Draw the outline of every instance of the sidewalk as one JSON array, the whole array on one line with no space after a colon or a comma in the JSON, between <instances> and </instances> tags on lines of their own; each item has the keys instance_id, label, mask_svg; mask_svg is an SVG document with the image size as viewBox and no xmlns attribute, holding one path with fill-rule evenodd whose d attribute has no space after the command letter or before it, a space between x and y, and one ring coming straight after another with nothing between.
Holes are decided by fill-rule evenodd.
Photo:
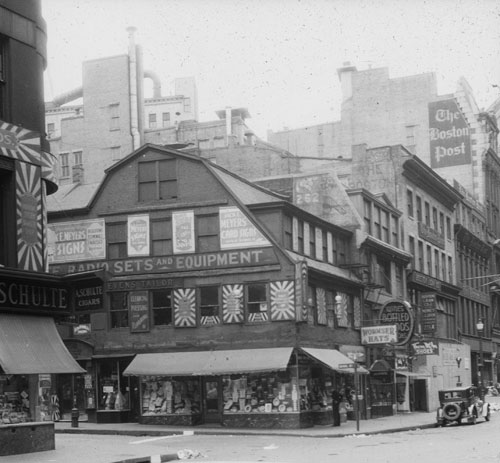
<instances>
[{"instance_id":1,"label":"sidewalk","mask_svg":"<svg viewBox=\"0 0 500 463\"><path fill-rule=\"evenodd\" d=\"M436 422L436 411L432 412L423 412L401 413L391 416L359 421L359 431L356 421L352 420L342 423L340 427L324 426L317 425L311 428L293 429L263 429L241 428L229 428L213 425L202 425L190 427L180 427L161 425L144 425L136 423L124 423L100 424L85 422L79 422L77 427L72 427L70 422L55 422L55 433L107 434L112 435L152 436L160 436L182 434L217 434L246 435L274 435L308 437L342 437L348 435L385 433L434 427Z\"/></svg>"}]
</instances>

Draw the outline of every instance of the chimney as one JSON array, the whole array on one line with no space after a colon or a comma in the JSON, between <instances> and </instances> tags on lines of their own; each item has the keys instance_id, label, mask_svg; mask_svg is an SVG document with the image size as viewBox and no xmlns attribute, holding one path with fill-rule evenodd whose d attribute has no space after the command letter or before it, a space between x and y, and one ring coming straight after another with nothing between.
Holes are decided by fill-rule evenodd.
<instances>
[{"instance_id":1,"label":"chimney","mask_svg":"<svg viewBox=\"0 0 500 463\"><path fill-rule=\"evenodd\" d=\"M230 106L226 106L225 111L226 131L227 142L227 146L232 146L232 110Z\"/></svg>"},{"instance_id":2,"label":"chimney","mask_svg":"<svg viewBox=\"0 0 500 463\"><path fill-rule=\"evenodd\" d=\"M352 97L352 76L354 72L357 72L357 68L349 62L344 62L342 67L337 69L337 73L341 84L342 102L347 100Z\"/></svg>"},{"instance_id":3,"label":"chimney","mask_svg":"<svg viewBox=\"0 0 500 463\"><path fill-rule=\"evenodd\" d=\"M82 165L75 165L73 166L72 167L72 179L73 183L78 184L83 184L84 182L84 169Z\"/></svg>"}]
</instances>

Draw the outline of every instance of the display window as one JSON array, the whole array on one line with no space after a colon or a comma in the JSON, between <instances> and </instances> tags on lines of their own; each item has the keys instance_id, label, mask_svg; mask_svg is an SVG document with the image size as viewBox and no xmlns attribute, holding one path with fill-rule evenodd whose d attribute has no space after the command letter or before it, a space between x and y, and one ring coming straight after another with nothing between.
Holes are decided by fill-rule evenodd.
<instances>
[{"instance_id":1,"label":"display window","mask_svg":"<svg viewBox=\"0 0 500 463\"><path fill-rule=\"evenodd\" d=\"M0 375L0 410L1 424L12 424L32 421L30 410L29 380L28 376L20 375Z\"/></svg>"},{"instance_id":2,"label":"display window","mask_svg":"<svg viewBox=\"0 0 500 463\"><path fill-rule=\"evenodd\" d=\"M141 376L141 412L142 416L157 416L177 414L199 414L201 411L201 406L200 383L199 379L184 379L179 377L151 376Z\"/></svg>"},{"instance_id":3,"label":"display window","mask_svg":"<svg viewBox=\"0 0 500 463\"><path fill-rule=\"evenodd\" d=\"M275 413L298 412L300 408L300 403L298 382L297 377L288 372L281 372L262 374L235 375L223 377L223 385L224 413Z\"/></svg>"},{"instance_id":4,"label":"display window","mask_svg":"<svg viewBox=\"0 0 500 463\"><path fill-rule=\"evenodd\" d=\"M130 362L130 360L122 360L111 359L100 361L97 365L98 391L98 410L117 411L130 409L130 399L129 395L130 389L128 377L122 375L123 372Z\"/></svg>"}]
</instances>

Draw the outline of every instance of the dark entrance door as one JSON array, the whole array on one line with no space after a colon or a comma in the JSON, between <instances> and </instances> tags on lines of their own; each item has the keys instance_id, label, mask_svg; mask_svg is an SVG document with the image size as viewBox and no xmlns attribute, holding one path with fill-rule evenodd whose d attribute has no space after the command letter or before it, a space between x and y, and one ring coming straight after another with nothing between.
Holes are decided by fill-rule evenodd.
<instances>
[{"instance_id":1,"label":"dark entrance door","mask_svg":"<svg viewBox=\"0 0 500 463\"><path fill-rule=\"evenodd\" d=\"M414 384L414 401L415 411L428 411L427 396L426 379L415 379Z\"/></svg>"},{"instance_id":2,"label":"dark entrance door","mask_svg":"<svg viewBox=\"0 0 500 463\"><path fill-rule=\"evenodd\" d=\"M205 377L202 382L203 392L203 419L205 423L221 423L222 419L222 390L221 379L218 377Z\"/></svg>"}]
</instances>

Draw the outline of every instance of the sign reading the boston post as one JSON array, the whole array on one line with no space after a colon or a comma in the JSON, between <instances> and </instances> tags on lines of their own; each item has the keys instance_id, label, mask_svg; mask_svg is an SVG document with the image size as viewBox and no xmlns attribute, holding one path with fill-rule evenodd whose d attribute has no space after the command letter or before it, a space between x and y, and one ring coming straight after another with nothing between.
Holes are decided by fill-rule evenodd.
<instances>
[{"instance_id":1,"label":"sign reading the boston post","mask_svg":"<svg viewBox=\"0 0 500 463\"><path fill-rule=\"evenodd\" d=\"M52 223L48 225L48 255L49 263L57 263L97 259L103 259L106 257L105 234L105 224L103 219L94 219L71 222Z\"/></svg>"},{"instance_id":2,"label":"sign reading the boston post","mask_svg":"<svg viewBox=\"0 0 500 463\"><path fill-rule=\"evenodd\" d=\"M436 168L453 166L467 164L471 162L471 143L469 130L469 126L455 99L448 99L435 102L430 102L428 106L429 110L429 133L430 145L431 167Z\"/></svg>"},{"instance_id":3,"label":"sign reading the boston post","mask_svg":"<svg viewBox=\"0 0 500 463\"><path fill-rule=\"evenodd\" d=\"M406 344L409 340L413 332L414 322L414 318L411 306L407 301L388 301L383 307L381 311L379 320L382 325L396 325L397 329L397 344L400 345Z\"/></svg>"}]
</instances>

